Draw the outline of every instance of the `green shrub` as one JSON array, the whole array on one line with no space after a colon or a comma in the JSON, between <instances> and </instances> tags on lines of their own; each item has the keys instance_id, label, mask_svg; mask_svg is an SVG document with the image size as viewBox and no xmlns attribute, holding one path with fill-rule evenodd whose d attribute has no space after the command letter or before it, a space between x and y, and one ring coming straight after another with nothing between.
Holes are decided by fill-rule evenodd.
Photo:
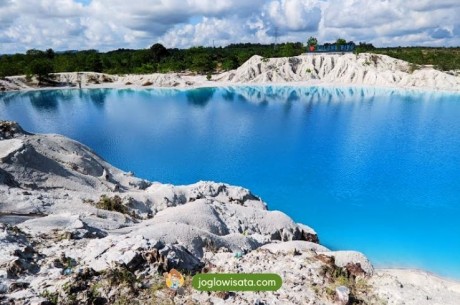
<instances>
[{"instance_id":1,"label":"green shrub","mask_svg":"<svg viewBox=\"0 0 460 305\"><path fill-rule=\"evenodd\" d=\"M102 195L96 205L97 208L106 210L119 212L123 214L128 214L129 212L128 208L124 205L122 200L117 194L113 197L109 197L105 195Z\"/></svg>"},{"instance_id":2,"label":"green shrub","mask_svg":"<svg viewBox=\"0 0 460 305\"><path fill-rule=\"evenodd\" d=\"M105 273L109 282L109 285L113 287L114 286L125 285L129 287L134 288L134 284L138 281L135 275L131 272L125 268L121 267L117 268L115 268L106 270Z\"/></svg>"},{"instance_id":3,"label":"green shrub","mask_svg":"<svg viewBox=\"0 0 460 305\"><path fill-rule=\"evenodd\" d=\"M48 291L47 289L40 294L41 298L42 297L46 299L47 299L47 301L53 304L58 304L59 296L60 295L56 292L53 293Z\"/></svg>"},{"instance_id":4,"label":"green shrub","mask_svg":"<svg viewBox=\"0 0 460 305\"><path fill-rule=\"evenodd\" d=\"M412 63L409 65L409 73L412 73L417 70L420 69L420 66L416 64Z\"/></svg>"}]
</instances>

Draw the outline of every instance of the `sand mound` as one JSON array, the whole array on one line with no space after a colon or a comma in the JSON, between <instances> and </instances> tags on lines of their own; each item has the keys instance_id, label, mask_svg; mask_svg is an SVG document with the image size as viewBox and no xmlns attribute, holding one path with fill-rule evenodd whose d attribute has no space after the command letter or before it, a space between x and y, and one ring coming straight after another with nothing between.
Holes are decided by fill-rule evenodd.
<instances>
[{"instance_id":1,"label":"sand mound","mask_svg":"<svg viewBox=\"0 0 460 305\"><path fill-rule=\"evenodd\" d=\"M431 68L419 68L404 61L392 58L386 55L368 54L364 53L359 55L351 54L311 54L288 58L264 58L260 56L254 56L236 70L230 71L213 78L217 81L236 83L280 83L301 82L328 83L348 85L365 85L381 87L423 88L428 89L460 90L460 78Z\"/></svg>"}]
</instances>

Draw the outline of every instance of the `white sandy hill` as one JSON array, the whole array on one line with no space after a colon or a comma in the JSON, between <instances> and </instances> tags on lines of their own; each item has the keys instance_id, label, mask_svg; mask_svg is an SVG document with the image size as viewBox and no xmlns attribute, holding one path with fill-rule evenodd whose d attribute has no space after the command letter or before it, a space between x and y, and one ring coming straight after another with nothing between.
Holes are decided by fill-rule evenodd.
<instances>
[{"instance_id":1,"label":"white sandy hill","mask_svg":"<svg viewBox=\"0 0 460 305\"><path fill-rule=\"evenodd\" d=\"M236 83L286 83L291 82L336 84L349 85L361 85L383 87L417 88L451 90L460 90L460 78L432 68L424 68L416 69L407 62L382 55L364 53L359 55L351 54L310 54L287 58L264 58L260 56L254 56L236 70L230 71L214 77L216 81Z\"/></svg>"},{"instance_id":2,"label":"white sandy hill","mask_svg":"<svg viewBox=\"0 0 460 305\"><path fill-rule=\"evenodd\" d=\"M172 73L163 74L159 73L140 75L111 75L102 73L90 72L68 72L64 73L56 73L50 74L50 81L45 83L39 84L38 79L34 77L28 81L25 75L19 76L13 76L0 79L0 91L30 90L38 88L94 88L139 88L158 87L179 88L195 86L206 82L205 76L195 75L189 76Z\"/></svg>"},{"instance_id":3,"label":"white sandy hill","mask_svg":"<svg viewBox=\"0 0 460 305\"><path fill-rule=\"evenodd\" d=\"M0 224L0 304L48 304L57 298L60 304L111 304L127 302L134 304L318 304L346 304L350 301L356 304L424 304L455 305L460 298L460 284L415 271L375 270L363 254L353 251L332 251L319 244L316 233L309 227L295 222L281 211L268 211L265 203L246 189L221 183L203 182L185 186L168 185L141 180L110 165L84 145L59 135L35 135L24 132L16 123L0 121L0 222L4 213L31 213L42 214L14 226ZM283 286L278 292L244 293L201 293L188 286L185 294L176 294L164 287L161 272L176 268L184 272L275 272L283 278Z\"/></svg>"},{"instance_id":4,"label":"white sandy hill","mask_svg":"<svg viewBox=\"0 0 460 305\"><path fill-rule=\"evenodd\" d=\"M0 79L0 90L4 91L19 90L28 90L40 87L50 86L54 88L73 87L79 87L79 82L82 88L139 88L160 87L177 88L238 85L245 84L267 84L274 83L306 86L319 85L345 85L402 88L418 88L428 90L437 90L460 91L460 77L457 72L447 73L428 67L417 66L385 55L363 53L358 55L352 54L307 54L299 56L286 58L265 58L255 55L237 69L212 76L212 81L207 81L204 75L190 75L182 73L157 73L141 75L110 75L101 73L87 72L58 73L52 74L52 82L46 84L38 85L37 79L27 80L25 76L17 76Z\"/></svg>"}]
</instances>

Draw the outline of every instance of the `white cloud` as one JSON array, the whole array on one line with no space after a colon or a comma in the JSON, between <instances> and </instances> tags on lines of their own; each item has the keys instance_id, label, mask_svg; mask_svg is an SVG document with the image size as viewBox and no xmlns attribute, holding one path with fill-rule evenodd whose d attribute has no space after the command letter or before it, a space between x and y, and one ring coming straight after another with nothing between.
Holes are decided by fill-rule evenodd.
<instances>
[{"instance_id":1,"label":"white cloud","mask_svg":"<svg viewBox=\"0 0 460 305\"><path fill-rule=\"evenodd\" d=\"M340 37L356 41L367 41L379 45L460 45L460 4L459 0L417 1L393 0L197 0L148 0L142 1L108 0L0 0L0 53L22 52L31 48L53 48L59 50L96 48L102 50L121 48L144 48L160 40L168 47L187 47L197 45L223 45L235 42L253 42L270 43L274 41L275 28L280 41L305 41L308 36L315 35L322 41L330 41Z\"/></svg>"},{"instance_id":2,"label":"white cloud","mask_svg":"<svg viewBox=\"0 0 460 305\"><path fill-rule=\"evenodd\" d=\"M283 29L295 31L316 31L321 17L321 10L319 7L318 3L313 3L309 1L295 0L282 0L278 1L272 1L267 4L265 8L267 17L272 24Z\"/></svg>"}]
</instances>

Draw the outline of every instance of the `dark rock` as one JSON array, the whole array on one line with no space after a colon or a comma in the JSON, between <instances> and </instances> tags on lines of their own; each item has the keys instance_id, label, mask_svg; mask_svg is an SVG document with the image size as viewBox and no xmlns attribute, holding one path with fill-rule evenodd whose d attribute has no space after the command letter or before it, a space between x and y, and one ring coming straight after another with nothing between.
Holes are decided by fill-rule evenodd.
<instances>
[{"instance_id":1,"label":"dark rock","mask_svg":"<svg viewBox=\"0 0 460 305\"><path fill-rule=\"evenodd\" d=\"M132 259L126 264L126 267L132 272L133 272L140 268L139 267L143 265L146 261L143 256L139 253L136 253Z\"/></svg>"},{"instance_id":2,"label":"dark rock","mask_svg":"<svg viewBox=\"0 0 460 305\"><path fill-rule=\"evenodd\" d=\"M319 239L317 235L318 234L314 234L306 232L302 230L301 236L300 240L303 240L315 243L319 243Z\"/></svg>"},{"instance_id":3,"label":"dark rock","mask_svg":"<svg viewBox=\"0 0 460 305\"><path fill-rule=\"evenodd\" d=\"M25 271L25 267L23 263L20 259L16 259L8 263L7 270L7 278L16 278Z\"/></svg>"},{"instance_id":4,"label":"dark rock","mask_svg":"<svg viewBox=\"0 0 460 305\"><path fill-rule=\"evenodd\" d=\"M277 232L272 233L270 237L271 240L277 240L281 241L281 232L279 231L275 231Z\"/></svg>"},{"instance_id":5,"label":"dark rock","mask_svg":"<svg viewBox=\"0 0 460 305\"><path fill-rule=\"evenodd\" d=\"M0 140L5 139L9 139L14 138L20 135L29 134L24 131L20 126L20 125L15 122L11 121L0 121Z\"/></svg>"},{"instance_id":6,"label":"dark rock","mask_svg":"<svg viewBox=\"0 0 460 305\"><path fill-rule=\"evenodd\" d=\"M32 259L35 254L36 254L35 250L31 247L30 246L26 246L23 250L16 249L13 254L18 257L24 259Z\"/></svg>"},{"instance_id":7,"label":"dark rock","mask_svg":"<svg viewBox=\"0 0 460 305\"><path fill-rule=\"evenodd\" d=\"M216 293L216 297L220 298L224 300L226 300L230 297L230 293L225 291L220 291Z\"/></svg>"},{"instance_id":8,"label":"dark rock","mask_svg":"<svg viewBox=\"0 0 460 305\"><path fill-rule=\"evenodd\" d=\"M152 265L161 273L169 270L168 260L166 256L160 253L158 249L154 248L154 249L144 252L143 256L145 260L148 264Z\"/></svg>"},{"instance_id":9,"label":"dark rock","mask_svg":"<svg viewBox=\"0 0 460 305\"><path fill-rule=\"evenodd\" d=\"M19 187L19 183L17 182L11 174L0 168L0 184L4 184L10 187Z\"/></svg>"},{"instance_id":10,"label":"dark rock","mask_svg":"<svg viewBox=\"0 0 460 305\"><path fill-rule=\"evenodd\" d=\"M104 305L108 303L108 300L105 298L101 297L97 297L93 299L91 303L93 305Z\"/></svg>"},{"instance_id":11,"label":"dark rock","mask_svg":"<svg viewBox=\"0 0 460 305\"><path fill-rule=\"evenodd\" d=\"M188 250L184 247L180 245L175 245L171 247L167 246L159 250L160 254L167 259L167 265L168 269L164 271L168 271L172 268L186 270L188 270L192 272L201 270L205 264L202 262L194 255Z\"/></svg>"},{"instance_id":12,"label":"dark rock","mask_svg":"<svg viewBox=\"0 0 460 305\"><path fill-rule=\"evenodd\" d=\"M335 258L333 256L329 256L324 254L318 254L320 255L316 255L316 258L326 264L326 265L335 266Z\"/></svg>"},{"instance_id":13,"label":"dark rock","mask_svg":"<svg viewBox=\"0 0 460 305\"><path fill-rule=\"evenodd\" d=\"M99 276L99 273L93 269L91 268L86 267L80 270L79 271L79 272L74 275L75 278L80 280L84 280L86 281L91 279L96 276Z\"/></svg>"},{"instance_id":14,"label":"dark rock","mask_svg":"<svg viewBox=\"0 0 460 305\"><path fill-rule=\"evenodd\" d=\"M6 284L0 283L0 294L6 294L4 293L8 292L8 286Z\"/></svg>"},{"instance_id":15,"label":"dark rock","mask_svg":"<svg viewBox=\"0 0 460 305\"><path fill-rule=\"evenodd\" d=\"M9 294L10 293L21 290L27 289L30 285L30 283L24 282L15 282L11 283L8 289Z\"/></svg>"},{"instance_id":16,"label":"dark rock","mask_svg":"<svg viewBox=\"0 0 460 305\"><path fill-rule=\"evenodd\" d=\"M348 272L349 274L355 276L355 277L358 276L366 275L366 273L361 266L361 264L359 263L349 263L344 267Z\"/></svg>"}]
</instances>

